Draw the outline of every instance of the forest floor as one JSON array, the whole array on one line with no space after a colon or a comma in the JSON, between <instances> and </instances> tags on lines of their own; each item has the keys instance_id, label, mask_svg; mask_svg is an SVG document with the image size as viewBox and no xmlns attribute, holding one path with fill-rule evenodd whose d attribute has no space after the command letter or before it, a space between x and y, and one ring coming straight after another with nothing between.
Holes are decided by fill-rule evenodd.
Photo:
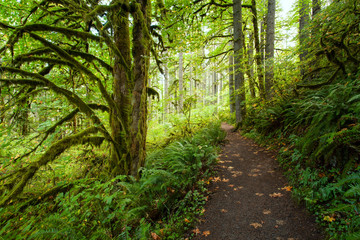
<instances>
[{"instance_id":1,"label":"forest floor","mask_svg":"<svg viewBox=\"0 0 360 240\"><path fill-rule=\"evenodd\" d=\"M251 140L244 137L237 132L232 132L233 127L223 122L222 127L227 133L226 143L222 148L219 164L217 166L218 173L212 180L209 186L209 195L204 214L195 229L191 231L197 235L192 239L237 240L320 240L325 238L320 229L315 222L315 218L308 214L304 207L297 205L291 197L291 188L288 184L272 153L256 144Z\"/></svg>"}]
</instances>

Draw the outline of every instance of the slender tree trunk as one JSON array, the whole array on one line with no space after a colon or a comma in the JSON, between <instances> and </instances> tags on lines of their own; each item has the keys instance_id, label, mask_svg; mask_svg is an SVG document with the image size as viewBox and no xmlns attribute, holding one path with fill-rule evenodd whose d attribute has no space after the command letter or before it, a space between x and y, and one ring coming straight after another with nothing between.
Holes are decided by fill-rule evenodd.
<instances>
[{"instance_id":1,"label":"slender tree trunk","mask_svg":"<svg viewBox=\"0 0 360 240\"><path fill-rule=\"evenodd\" d=\"M168 114L169 114L168 104L169 94L168 92L169 88L169 73L167 63L165 63L164 70L164 100L163 98L164 108L165 115L164 119L166 119Z\"/></svg>"},{"instance_id":2,"label":"slender tree trunk","mask_svg":"<svg viewBox=\"0 0 360 240\"><path fill-rule=\"evenodd\" d=\"M235 103L234 86L234 58L233 54L229 54L229 66L228 70L229 74L229 93L230 109L230 113L234 113L235 111Z\"/></svg>"},{"instance_id":3,"label":"slender tree trunk","mask_svg":"<svg viewBox=\"0 0 360 240\"><path fill-rule=\"evenodd\" d=\"M243 42L242 19L242 0L233 0L233 16L234 38L234 58L235 80L235 106L236 118L237 124L241 124L245 117L246 111L244 81L244 76L243 71L241 67L241 61L243 57L243 48L244 50Z\"/></svg>"},{"instance_id":4,"label":"slender tree trunk","mask_svg":"<svg viewBox=\"0 0 360 240\"><path fill-rule=\"evenodd\" d=\"M252 0L252 8L251 8L253 16L252 20L253 24L254 32L254 41L256 53L255 55L255 59L257 67L257 72L259 88L259 91L261 98L265 99L265 89L263 73L263 67L262 54L260 42L261 35L259 36L258 18L257 16L256 1Z\"/></svg>"},{"instance_id":5,"label":"slender tree trunk","mask_svg":"<svg viewBox=\"0 0 360 240\"><path fill-rule=\"evenodd\" d=\"M222 104L223 100L222 92L223 90L223 75L224 74L220 73L219 86L219 102L217 103Z\"/></svg>"},{"instance_id":6,"label":"slender tree trunk","mask_svg":"<svg viewBox=\"0 0 360 240\"><path fill-rule=\"evenodd\" d=\"M228 57L229 63L228 71L229 77L229 97L230 113L234 113L235 111L235 104L234 85L234 57L233 52L230 52ZM229 34L233 34L232 29L232 27L229 27L228 32L229 30ZM233 48L233 42L229 42L231 48L232 46Z\"/></svg>"},{"instance_id":7,"label":"slender tree trunk","mask_svg":"<svg viewBox=\"0 0 360 240\"><path fill-rule=\"evenodd\" d=\"M183 108L183 52L179 52L179 106L181 112Z\"/></svg>"},{"instance_id":8,"label":"slender tree trunk","mask_svg":"<svg viewBox=\"0 0 360 240\"><path fill-rule=\"evenodd\" d=\"M321 4L319 0L312 0L312 17L313 17L318 13L320 12L321 8Z\"/></svg>"},{"instance_id":9,"label":"slender tree trunk","mask_svg":"<svg viewBox=\"0 0 360 240\"><path fill-rule=\"evenodd\" d=\"M299 16L300 14L299 23L299 32L300 40L300 57L301 75L304 75L305 72L304 67L308 52L306 48L305 47L305 42L308 38L309 37L307 33L305 31L305 26L308 24L309 20L309 6L308 2L304 0L300 0L299 3Z\"/></svg>"},{"instance_id":10,"label":"slender tree trunk","mask_svg":"<svg viewBox=\"0 0 360 240\"><path fill-rule=\"evenodd\" d=\"M253 34L250 33L249 36L248 49L247 54L248 52L248 60L247 73L249 82L249 86L251 97L254 98L256 97L254 78L253 63L254 59L253 58L253 51L254 53L253 44Z\"/></svg>"},{"instance_id":11,"label":"slender tree trunk","mask_svg":"<svg viewBox=\"0 0 360 240\"><path fill-rule=\"evenodd\" d=\"M275 7L276 1L274 0L268 0L267 26L266 35L265 57L265 86L266 94L269 99L272 94L271 92L272 90L271 89L273 85L274 77L274 55L275 33Z\"/></svg>"}]
</instances>

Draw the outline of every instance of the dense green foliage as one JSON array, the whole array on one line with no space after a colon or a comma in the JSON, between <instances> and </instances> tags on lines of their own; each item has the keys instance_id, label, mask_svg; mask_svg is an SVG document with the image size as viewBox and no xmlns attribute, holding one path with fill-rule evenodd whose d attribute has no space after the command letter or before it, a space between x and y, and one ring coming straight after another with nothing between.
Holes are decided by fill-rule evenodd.
<instances>
[{"instance_id":1,"label":"dense green foliage","mask_svg":"<svg viewBox=\"0 0 360 240\"><path fill-rule=\"evenodd\" d=\"M311 35L303 45L299 47L299 52L307 51L307 61L301 63L306 70L301 80L293 82L287 82L287 88L282 89L270 103L254 104L250 109L247 121L248 135L255 137L263 142L267 140L276 141L275 147L280 148L279 157L279 162L285 170L293 189L293 195L317 216L318 222L325 227L331 239L359 239L360 235L360 156L360 103L359 32L360 13L358 1L335 1L320 12L306 28L307 34Z\"/></svg>"},{"instance_id":2,"label":"dense green foliage","mask_svg":"<svg viewBox=\"0 0 360 240\"><path fill-rule=\"evenodd\" d=\"M65 239L149 239L151 233L156 233L160 236L166 236L170 239L178 239L180 233L189 227L195 216L201 213L201 206L205 202L204 191L205 179L211 176L211 167L216 161L216 145L223 140L225 134L216 124L205 127L194 135L171 143L164 148L154 151L148 156L146 165L141 171L141 177L138 181L130 176L120 175L108 181L92 178L79 179L68 183L70 190L56 195L46 195L43 200L41 197L32 201L14 205L0 209L1 221L0 235L4 239Z\"/></svg>"}]
</instances>

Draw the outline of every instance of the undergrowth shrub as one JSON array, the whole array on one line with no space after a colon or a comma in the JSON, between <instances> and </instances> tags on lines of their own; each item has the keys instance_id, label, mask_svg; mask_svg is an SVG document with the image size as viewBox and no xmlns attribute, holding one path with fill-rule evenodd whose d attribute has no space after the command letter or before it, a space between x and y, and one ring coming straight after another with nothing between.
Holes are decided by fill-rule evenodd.
<instances>
[{"instance_id":1,"label":"undergrowth shrub","mask_svg":"<svg viewBox=\"0 0 360 240\"><path fill-rule=\"evenodd\" d=\"M205 180L211 176L211 167L216 161L217 144L224 139L225 133L220 129L219 124L213 124L199 131L194 136L173 142L162 149L152 152L147 158L147 163L141 171L141 178L137 180L130 176L119 176L108 181L91 178L77 180L72 182L69 191L59 192L44 199L38 199L29 205L13 204L5 208L0 209L0 221L1 225L0 238L5 239L140 239L148 239L156 235L170 239L179 239L190 225L196 214L201 214L201 207L205 202Z\"/></svg>"},{"instance_id":2,"label":"undergrowth shrub","mask_svg":"<svg viewBox=\"0 0 360 240\"><path fill-rule=\"evenodd\" d=\"M359 239L360 231L360 163L359 159L360 153L360 80L359 76L337 81L333 84L325 86L315 91L309 90L302 92L301 97L294 96L283 99L277 99L270 105L250 109L251 118L247 123L248 129L246 130L249 137L256 137L264 142L269 141L279 143L276 147L280 149L279 161L282 167L287 170L287 174L291 184L294 186L293 195L307 206L318 218L319 223L324 226L332 239Z\"/></svg>"}]
</instances>

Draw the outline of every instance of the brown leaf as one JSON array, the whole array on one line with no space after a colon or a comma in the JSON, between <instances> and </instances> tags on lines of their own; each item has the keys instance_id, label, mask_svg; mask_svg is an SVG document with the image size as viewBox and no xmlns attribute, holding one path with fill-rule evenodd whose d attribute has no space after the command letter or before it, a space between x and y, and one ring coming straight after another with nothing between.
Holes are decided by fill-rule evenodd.
<instances>
[{"instance_id":1,"label":"brown leaf","mask_svg":"<svg viewBox=\"0 0 360 240\"><path fill-rule=\"evenodd\" d=\"M265 209L264 211L263 209L263 214L267 215L270 214L271 214L271 210L269 210Z\"/></svg>"},{"instance_id":2,"label":"brown leaf","mask_svg":"<svg viewBox=\"0 0 360 240\"><path fill-rule=\"evenodd\" d=\"M229 182L229 179L227 179L223 178L222 181L225 182Z\"/></svg>"},{"instance_id":3,"label":"brown leaf","mask_svg":"<svg viewBox=\"0 0 360 240\"><path fill-rule=\"evenodd\" d=\"M281 197L284 195L281 193L272 193L274 194L269 194L269 196L275 198Z\"/></svg>"},{"instance_id":4,"label":"brown leaf","mask_svg":"<svg viewBox=\"0 0 360 240\"><path fill-rule=\"evenodd\" d=\"M201 234L201 231L197 228L195 229L193 229L192 232L196 234L197 236L197 234Z\"/></svg>"},{"instance_id":5,"label":"brown leaf","mask_svg":"<svg viewBox=\"0 0 360 240\"><path fill-rule=\"evenodd\" d=\"M221 212L225 213L229 211L225 209L221 209Z\"/></svg>"},{"instance_id":6,"label":"brown leaf","mask_svg":"<svg viewBox=\"0 0 360 240\"><path fill-rule=\"evenodd\" d=\"M204 231L203 234L206 238L209 234L210 236L210 231Z\"/></svg>"},{"instance_id":7,"label":"brown leaf","mask_svg":"<svg viewBox=\"0 0 360 240\"><path fill-rule=\"evenodd\" d=\"M151 231L151 236L153 240L160 240L161 239L156 233L152 232Z\"/></svg>"},{"instance_id":8,"label":"brown leaf","mask_svg":"<svg viewBox=\"0 0 360 240\"><path fill-rule=\"evenodd\" d=\"M256 229L263 226L261 225L263 224L257 223L251 223L250 226L254 227Z\"/></svg>"},{"instance_id":9,"label":"brown leaf","mask_svg":"<svg viewBox=\"0 0 360 240\"><path fill-rule=\"evenodd\" d=\"M255 195L259 196L263 196L265 194L261 193L255 193Z\"/></svg>"},{"instance_id":10,"label":"brown leaf","mask_svg":"<svg viewBox=\"0 0 360 240\"><path fill-rule=\"evenodd\" d=\"M214 177L213 180L215 182L221 181L221 178L219 177Z\"/></svg>"},{"instance_id":11,"label":"brown leaf","mask_svg":"<svg viewBox=\"0 0 360 240\"><path fill-rule=\"evenodd\" d=\"M286 186L280 189L283 189L281 190L291 191L292 190L292 186Z\"/></svg>"}]
</instances>

